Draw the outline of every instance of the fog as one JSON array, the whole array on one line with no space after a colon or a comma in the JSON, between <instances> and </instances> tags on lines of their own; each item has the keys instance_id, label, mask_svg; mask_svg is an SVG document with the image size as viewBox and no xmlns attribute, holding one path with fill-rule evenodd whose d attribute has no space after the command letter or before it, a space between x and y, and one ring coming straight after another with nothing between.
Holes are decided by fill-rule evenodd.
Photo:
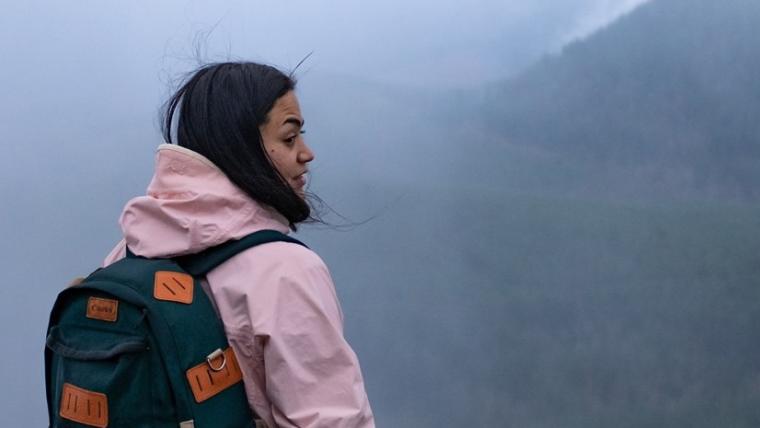
<instances>
[{"instance_id":1,"label":"fog","mask_svg":"<svg viewBox=\"0 0 760 428\"><path fill-rule=\"evenodd\" d=\"M43 368L44 331L54 297L72 278L93 270L120 237L117 219L126 200L144 192L151 175L154 150L161 141L157 120L160 106L185 74L204 62L243 59L262 61L290 70L306 58L296 72L309 143L316 153L310 190L326 201L324 225L305 226L296 234L321 255L332 271L345 316L347 337L358 354L378 426L419 427L443 425L545 427L758 426L758 346L760 251L760 142L758 136L760 48L753 31L760 22L760 8L751 0L570 0L453 2L436 2L226 2L4 2L0 16L0 115L3 155L0 159L1 242L5 286L0 289L0 328L7 343L2 410L8 426L45 426L46 416Z\"/></svg>"}]
</instances>

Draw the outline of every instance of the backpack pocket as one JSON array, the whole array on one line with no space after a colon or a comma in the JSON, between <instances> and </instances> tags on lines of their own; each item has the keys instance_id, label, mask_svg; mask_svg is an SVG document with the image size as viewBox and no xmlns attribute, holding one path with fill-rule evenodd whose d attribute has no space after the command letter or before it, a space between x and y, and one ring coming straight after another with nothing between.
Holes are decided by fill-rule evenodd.
<instances>
[{"instance_id":1,"label":"backpack pocket","mask_svg":"<svg viewBox=\"0 0 760 428\"><path fill-rule=\"evenodd\" d=\"M146 337L103 331L93 334L92 330L86 330L86 334L79 333L77 328L61 328L61 326L53 326L50 331L47 338L46 345L52 352L61 357L84 361L93 361L106 360L126 354L137 353L148 350L148 343Z\"/></svg>"},{"instance_id":2,"label":"backpack pocket","mask_svg":"<svg viewBox=\"0 0 760 428\"><path fill-rule=\"evenodd\" d=\"M56 427L79 427L83 426L106 427L146 427L164 426L154 418L154 405L165 405L172 407L171 401L165 403L169 395L154 400L153 376L162 376L163 372L154 373L154 367L161 368L161 361L152 361L158 357L151 351L151 337L146 334L120 332L75 325L57 325L50 329L45 345L52 353L52 368L56 378L51 380Z\"/></svg>"}]
</instances>

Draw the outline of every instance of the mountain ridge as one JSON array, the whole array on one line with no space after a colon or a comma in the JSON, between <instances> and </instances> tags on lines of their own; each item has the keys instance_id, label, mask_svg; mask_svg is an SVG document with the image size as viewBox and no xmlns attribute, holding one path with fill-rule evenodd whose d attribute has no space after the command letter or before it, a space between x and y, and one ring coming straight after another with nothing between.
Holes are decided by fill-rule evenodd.
<instances>
[{"instance_id":1,"label":"mountain ridge","mask_svg":"<svg viewBox=\"0 0 760 428\"><path fill-rule=\"evenodd\" d=\"M760 159L760 84L754 76L760 75L760 45L753 36L755 27L760 23L760 3L749 0L654 0L640 6L587 38L570 43L559 54L547 57L519 76L487 87L482 108L486 127L511 144L535 146L597 166L648 170L642 187L649 186L671 173L685 175L685 186L701 191L733 193L751 197L759 196L760 172L756 166Z\"/></svg>"}]
</instances>

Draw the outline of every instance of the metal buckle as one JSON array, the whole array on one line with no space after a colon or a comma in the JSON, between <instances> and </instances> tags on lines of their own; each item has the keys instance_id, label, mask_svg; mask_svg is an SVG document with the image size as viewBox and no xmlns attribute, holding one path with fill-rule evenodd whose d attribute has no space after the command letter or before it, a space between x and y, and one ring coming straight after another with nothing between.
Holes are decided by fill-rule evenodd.
<instances>
[{"instance_id":1,"label":"metal buckle","mask_svg":"<svg viewBox=\"0 0 760 428\"><path fill-rule=\"evenodd\" d=\"M224 369L226 365L226 356L221 349L217 349L210 354L206 358L207 363L210 369L216 372L218 372ZM219 357L222 357L222 361L220 367L214 367L212 361Z\"/></svg>"}]
</instances>

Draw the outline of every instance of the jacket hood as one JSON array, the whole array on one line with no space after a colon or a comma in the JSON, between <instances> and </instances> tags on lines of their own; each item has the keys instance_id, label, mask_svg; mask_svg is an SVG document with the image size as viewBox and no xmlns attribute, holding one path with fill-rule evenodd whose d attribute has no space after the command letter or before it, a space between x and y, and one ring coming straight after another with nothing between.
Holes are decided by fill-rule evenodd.
<instances>
[{"instance_id":1,"label":"jacket hood","mask_svg":"<svg viewBox=\"0 0 760 428\"><path fill-rule=\"evenodd\" d=\"M238 239L261 229L273 229L287 234L289 230L287 219L270 207L257 203L228 179L222 171L209 160L198 153L176 145L163 144L157 149L154 175L147 189L147 195L134 198L127 203L120 218L120 223L127 246L136 254L147 257L170 257L198 252L233 239Z\"/></svg>"}]
</instances>

